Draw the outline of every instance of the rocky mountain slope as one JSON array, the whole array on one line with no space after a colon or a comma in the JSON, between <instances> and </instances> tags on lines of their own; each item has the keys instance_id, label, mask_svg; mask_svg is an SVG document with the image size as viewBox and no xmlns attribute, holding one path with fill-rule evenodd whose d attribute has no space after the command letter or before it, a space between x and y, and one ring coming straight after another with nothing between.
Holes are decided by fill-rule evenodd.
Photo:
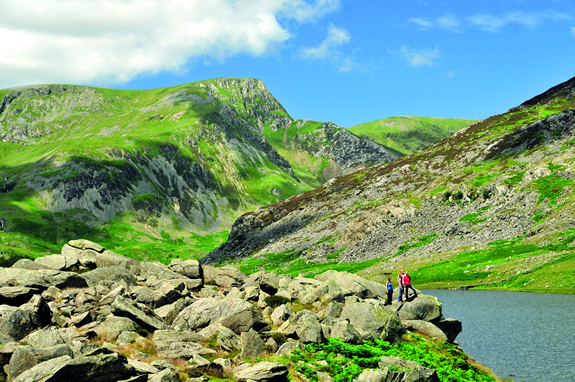
<instances>
[{"instance_id":1,"label":"rocky mountain slope","mask_svg":"<svg viewBox=\"0 0 575 382\"><path fill-rule=\"evenodd\" d=\"M348 131L360 137L369 139L380 144L398 151L404 156L412 154L435 142L449 137L466 126L481 121L476 119L465 119L443 118L400 116L395 116L361 124L349 128Z\"/></svg>"},{"instance_id":2,"label":"rocky mountain slope","mask_svg":"<svg viewBox=\"0 0 575 382\"><path fill-rule=\"evenodd\" d=\"M278 202L313 187L299 180L298 170L316 186L326 179L364 164L391 160L397 158L377 144L361 141L351 134L330 124L316 124L297 133L293 144L282 141L278 149L274 148L275 137L288 134L299 126L259 79L222 78L169 88L143 91L124 91L76 86L46 85L0 90L0 252L10 255L50 253L71 237L86 237L101 241L121 252L142 259L155 257L166 261L169 256L189 258L209 251L223 241L232 222L243 213L264 205ZM328 163L336 169L329 174L320 171L321 180L304 166L292 168L287 156Z\"/></svg>"},{"instance_id":3,"label":"rocky mountain slope","mask_svg":"<svg viewBox=\"0 0 575 382\"><path fill-rule=\"evenodd\" d=\"M471 125L413 155L330 180L322 187L244 215L235 222L227 242L203 259L203 263L215 263L227 259L240 260L244 269L272 269L283 272L313 274L329 268L363 270L364 274L379 280L401 267L412 269L415 285L431 287L481 287L564 292L575 292L575 251L572 246L575 240L575 178L573 145L575 141L575 78L504 113Z\"/></svg>"},{"instance_id":4,"label":"rocky mountain slope","mask_svg":"<svg viewBox=\"0 0 575 382\"><path fill-rule=\"evenodd\" d=\"M215 380L277 382L318 380L327 381L394 381L398 382L493 381L491 377L468 362L467 357L452 343L463 328L461 322L443 317L441 304L435 297L423 295L405 302L386 305L386 287L351 274L330 271L311 279L261 272L248 276L233 267L201 267L196 260L173 260L169 266L153 262L140 262L116 254L95 243L84 240L72 240L57 254L32 260L22 259L9 268L0 268L0 378L14 382L67 381L84 382L102 381L204 382Z\"/></svg>"}]
</instances>

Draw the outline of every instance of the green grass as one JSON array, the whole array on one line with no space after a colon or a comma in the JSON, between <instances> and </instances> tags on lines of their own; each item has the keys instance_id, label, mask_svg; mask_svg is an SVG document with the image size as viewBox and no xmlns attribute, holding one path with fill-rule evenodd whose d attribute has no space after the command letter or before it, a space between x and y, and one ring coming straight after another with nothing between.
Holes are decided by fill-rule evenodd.
<instances>
[{"instance_id":1,"label":"green grass","mask_svg":"<svg viewBox=\"0 0 575 382\"><path fill-rule=\"evenodd\" d=\"M431 243L439 236L436 232L432 234L414 238L399 247L397 252L396 252L395 256L400 256L408 251L413 248L417 248L422 247Z\"/></svg>"},{"instance_id":2,"label":"green grass","mask_svg":"<svg viewBox=\"0 0 575 382\"><path fill-rule=\"evenodd\" d=\"M378 143L396 150L405 155L411 154L429 145L452 135L459 130L480 120L468 119L434 118L428 117L410 117L401 116L397 117L391 117L350 127L348 130L359 137L366 137Z\"/></svg>"},{"instance_id":3,"label":"green grass","mask_svg":"<svg viewBox=\"0 0 575 382\"><path fill-rule=\"evenodd\" d=\"M459 219L459 221L465 221L469 222L474 225L484 221L488 219L485 218L483 219L478 219L481 215L487 211L488 211L491 206L486 206L479 208L479 209L477 213L471 213L464 216Z\"/></svg>"},{"instance_id":4,"label":"green grass","mask_svg":"<svg viewBox=\"0 0 575 382\"><path fill-rule=\"evenodd\" d=\"M310 380L317 380L317 370L328 374L337 382L350 382L359 376L364 369L377 369L379 360L384 356L390 356L399 357L416 362L422 366L435 369L441 382L482 382L495 381L492 376L470 364L467 356L454 345L437 341L415 334L407 334L402 340L395 344L379 340L370 341L359 345L347 344L339 339L331 338L326 343L306 345L304 351L296 350L291 352L291 361L300 366L296 370L305 375Z\"/></svg>"}]
</instances>

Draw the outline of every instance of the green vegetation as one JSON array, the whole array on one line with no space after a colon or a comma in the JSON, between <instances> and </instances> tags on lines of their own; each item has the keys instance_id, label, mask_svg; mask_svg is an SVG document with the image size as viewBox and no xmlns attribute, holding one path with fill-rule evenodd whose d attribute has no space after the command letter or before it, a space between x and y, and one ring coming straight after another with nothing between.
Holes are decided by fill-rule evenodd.
<instances>
[{"instance_id":1,"label":"green vegetation","mask_svg":"<svg viewBox=\"0 0 575 382\"><path fill-rule=\"evenodd\" d=\"M486 218L480 219L478 219L481 215L487 211L488 211L491 206L486 206L479 208L479 209L477 213L471 213L464 216L459 219L459 221L465 221L469 222L474 225L487 220Z\"/></svg>"},{"instance_id":2,"label":"green vegetation","mask_svg":"<svg viewBox=\"0 0 575 382\"><path fill-rule=\"evenodd\" d=\"M337 382L349 382L356 378L365 369L378 368L378 363L382 356L394 356L414 361L423 366L435 369L441 382L482 382L495 381L492 376L470 364L466 355L458 349L455 345L437 341L415 334L407 334L400 342L393 344L379 340L370 341L360 345L346 344L341 339L330 338L327 343L306 345L304 351L294 350L291 354L291 360L298 365L295 370L305 375L309 380L318 381L317 370L328 374ZM323 366L320 361L327 364Z\"/></svg>"},{"instance_id":3,"label":"green vegetation","mask_svg":"<svg viewBox=\"0 0 575 382\"><path fill-rule=\"evenodd\" d=\"M404 155L408 155L420 150L427 146L452 135L461 129L471 124L480 121L473 119L459 119L441 118L397 116L399 117L391 117L350 127L348 130L359 137L364 137L372 140L378 143L396 150Z\"/></svg>"},{"instance_id":4,"label":"green vegetation","mask_svg":"<svg viewBox=\"0 0 575 382\"><path fill-rule=\"evenodd\" d=\"M401 255L405 253L411 249L421 247L427 245L431 243L439 236L437 233L432 233L434 234L427 235L417 238L413 238L408 242L400 246L395 256Z\"/></svg>"}]
</instances>

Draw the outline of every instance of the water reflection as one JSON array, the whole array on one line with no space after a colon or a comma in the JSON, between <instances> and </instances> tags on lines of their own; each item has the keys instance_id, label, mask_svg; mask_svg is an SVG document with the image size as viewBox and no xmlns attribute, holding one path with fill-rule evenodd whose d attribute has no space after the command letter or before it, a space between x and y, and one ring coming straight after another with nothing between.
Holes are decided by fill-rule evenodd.
<instances>
[{"instance_id":1,"label":"water reflection","mask_svg":"<svg viewBox=\"0 0 575 382\"><path fill-rule=\"evenodd\" d=\"M425 290L424 293L435 296L442 302L444 317L462 320L463 332L456 338L464 351L474 359L490 368L500 377L522 382L559 381L575 381L575 354L573 350L575 346L575 295L541 294L517 292Z\"/></svg>"}]
</instances>

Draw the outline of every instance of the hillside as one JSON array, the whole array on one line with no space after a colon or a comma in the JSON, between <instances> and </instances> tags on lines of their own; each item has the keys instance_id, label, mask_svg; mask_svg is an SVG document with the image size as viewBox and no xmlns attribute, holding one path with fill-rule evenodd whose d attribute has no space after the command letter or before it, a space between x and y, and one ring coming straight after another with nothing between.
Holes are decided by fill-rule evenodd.
<instances>
[{"instance_id":1,"label":"hillside","mask_svg":"<svg viewBox=\"0 0 575 382\"><path fill-rule=\"evenodd\" d=\"M306 184L299 180L300 167L293 167L265 138L291 131L294 121L261 81L253 79L221 78L168 88L142 91L127 91L68 85L42 85L0 90L0 254L36 256L53 252L71 237L81 236L104 243L118 252L140 259L159 259L167 263L171 257L189 258L204 255L225 240L230 226L237 217L260 206L279 202L321 184L315 177ZM351 157L334 154L334 136L315 142L314 160L321 162L332 160L337 168L354 168L367 160L378 162L397 158L375 144L359 147ZM363 142L346 131L335 134L347 142ZM290 147L282 143L280 148L284 155L289 154ZM301 149L298 157L312 158ZM300 136L300 142L311 138Z\"/></svg>"},{"instance_id":2,"label":"hillside","mask_svg":"<svg viewBox=\"0 0 575 382\"><path fill-rule=\"evenodd\" d=\"M404 156L412 154L421 149L440 140L451 136L461 129L469 125L481 121L476 119L463 119L443 118L400 116L395 116L361 124L349 128L348 130L359 137L366 138L397 151Z\"/></svg>"},{"instance_id":3,"label":"hillside","mask_svg":"<svg viewBox=\"0 0 575 382\"><path fill-rule=\"evenodd\" d=\"M305 273L310 276L328 269L355 271L379 281L403 267L411 270L416 287L470 288L474 287L557 292L575 292L575 218L575 179L573 146L575 142L575 77L515 108L464 128L452 136L407 157L330 180L322 187L244 215L235 222L227 242L201 260L206 263L240 260L243 271L252 272L262 268L294 274Z\"/></svg>"}]
</instances>

